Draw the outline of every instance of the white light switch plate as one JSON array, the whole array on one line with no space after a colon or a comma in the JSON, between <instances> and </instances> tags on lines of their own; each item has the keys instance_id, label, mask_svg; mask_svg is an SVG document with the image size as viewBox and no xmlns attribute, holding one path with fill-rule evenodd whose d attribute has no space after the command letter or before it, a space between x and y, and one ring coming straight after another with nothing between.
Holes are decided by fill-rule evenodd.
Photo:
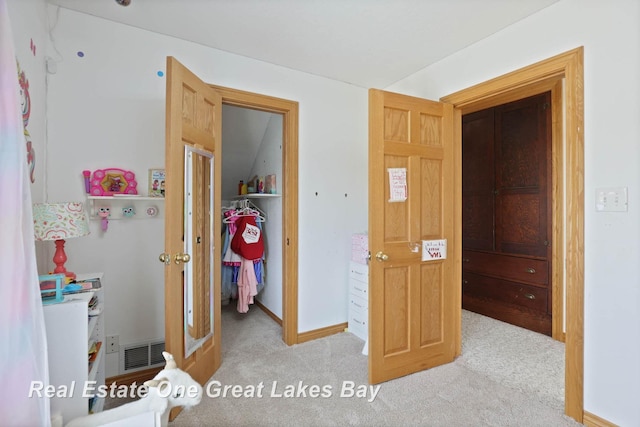
<instances>
[{"instance_id":1,"label":"white light switch plate","mask_svg":"<svg viewBox=\"0 0 640 427\"><path fill-rule=\"evenodd\" d=\"M596 211L601 212L624 212L628 210L627 187L610 187L608 188L600 188L596 189Z\"/></svg>"}]
</instances>

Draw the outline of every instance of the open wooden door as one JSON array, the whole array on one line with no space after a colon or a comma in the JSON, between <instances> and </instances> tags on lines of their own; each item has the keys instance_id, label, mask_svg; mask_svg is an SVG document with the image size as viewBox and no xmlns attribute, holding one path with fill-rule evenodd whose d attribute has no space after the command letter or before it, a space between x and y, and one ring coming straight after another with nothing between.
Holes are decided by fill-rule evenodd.
<instances>
[{"instance_id":1,"label":"open wooden door","mask_svg":"<svg viewBox=\"0 0 640 427\"><path fill-rule=\"evenodd\" d=\"M452 105L371 89L369 93L369 246L371 252L369 283L369 382L375 384L453 361L460 348L460 213L455 192L460 155L454 146L454 111ZM446 240L447 246L446 259L422 261L422 240Z\"/></svg>"},{"instance_id":2,"label":"open wooden door","mask_svg":"<svg viewBox=\"0 0 640 427\"><path fill-rule=\"evenodd\" d=\"M171 56L167 60L166 126L165 252L161 257L165 264L165 347L174 357L179 366L203 386L221 364L221 318L220 289L220 271L215 268L221 265L220 222L214 214L220 212L221 152L221 98L219 93L201 80ZM172 418L178 413L174 410Z\"/></svg>"}]
</instances>

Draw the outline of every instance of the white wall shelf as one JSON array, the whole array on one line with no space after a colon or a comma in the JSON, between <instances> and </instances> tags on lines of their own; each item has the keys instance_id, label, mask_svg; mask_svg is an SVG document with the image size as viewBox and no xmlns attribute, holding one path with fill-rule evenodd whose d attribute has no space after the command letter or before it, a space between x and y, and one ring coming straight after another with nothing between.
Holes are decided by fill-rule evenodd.
<instances>
[{"instance_id":1,"label":"white wall shelf","mask_svg":"<svg viewBox=\"0 0 640 427\"><path fill-rule=\"evenodd\" d=\"M110 208L110 214L107 220L118 220L122 219L127 220L159 218L163 217L164 197L155 197L135 195L119 195L115 196L87 196L89 207L89 219L100 221L101 219L97 212L102 208ZM128 217L123 214L123 208L134 208L135 215Z\"/></svg>"}]
</instances>

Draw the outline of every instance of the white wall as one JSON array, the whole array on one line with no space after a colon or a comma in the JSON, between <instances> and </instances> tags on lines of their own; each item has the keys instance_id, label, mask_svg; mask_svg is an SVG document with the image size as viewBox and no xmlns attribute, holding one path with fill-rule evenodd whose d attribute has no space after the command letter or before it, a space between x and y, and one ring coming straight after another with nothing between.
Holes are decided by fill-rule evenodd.
<instances>
[{"instance_id":1,"label":"white wall","mask_svg":"<svg viewBox=\"0 0 640 427\"><path fill-rule=\"evenodd\" d=\"M607 2L592 0L564 0L391 86L388 90L434 99L580 46L584 46L585 62L585 290L585 410L621 426L640 425L640 327L640 230L639 226L640 176L640 81L640 3L636 0L615 0ZM596 213L595 208L596 187L628 186L629 210L623 213Z\"/></svg>"},{"instance_id":2,"label":"white wall","mask_svg":"<svg viewBox=\"0 0 640 427\"><path fill-rule=\"evenodd\" d=\"M51 166L47 178L47 191L51 200L82 200L84 196L81 170L117 167L136 171L142 190L147 186L147 169L164 164L165 79L156 73L165 70L166 55L173 56L207 82L296 101L300 104L299 143L299 333L347 321L347 281L351 232L362 230L367 218L367 93L364 89L204 47L200 45L126 26L68 10L51 7L52 42L48 50L57 54L57 73L49 75L48 160ZM78 271L105 271L105 318L107 335L120 334L120 345L164 337L163 267L156 259L163 250L163 222L158 219L145 220L111 221L107 233L100 232L98 221L92 221L90 237L67 241L68 269ZM114 355L107 355L107 377L118 374Z\"/></svg>"}]
</instances>

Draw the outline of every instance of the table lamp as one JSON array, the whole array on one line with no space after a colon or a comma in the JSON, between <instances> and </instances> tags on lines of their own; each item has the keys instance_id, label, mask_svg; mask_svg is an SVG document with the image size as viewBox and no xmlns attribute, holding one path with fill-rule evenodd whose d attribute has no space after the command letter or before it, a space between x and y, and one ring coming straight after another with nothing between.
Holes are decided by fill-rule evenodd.
<instances>
[{"instance_id":1,"label":"table lamp","mask_svg":"<svg viewBox=\"0 0 640 427\"><path fill-rule=\"evenodd\" d=\"M89 227L85 211L81 202L65 202L63 203L39 203L33 205L33 214L35 239L39 241L47 241L54 240L56 249L53 260L56 266L53 274L62 274L71 279L75 279L75 273L67 271L64 265L67 259L64 249L65 239L85 236L89 234Z\"/></svg>"}]
</instances>

